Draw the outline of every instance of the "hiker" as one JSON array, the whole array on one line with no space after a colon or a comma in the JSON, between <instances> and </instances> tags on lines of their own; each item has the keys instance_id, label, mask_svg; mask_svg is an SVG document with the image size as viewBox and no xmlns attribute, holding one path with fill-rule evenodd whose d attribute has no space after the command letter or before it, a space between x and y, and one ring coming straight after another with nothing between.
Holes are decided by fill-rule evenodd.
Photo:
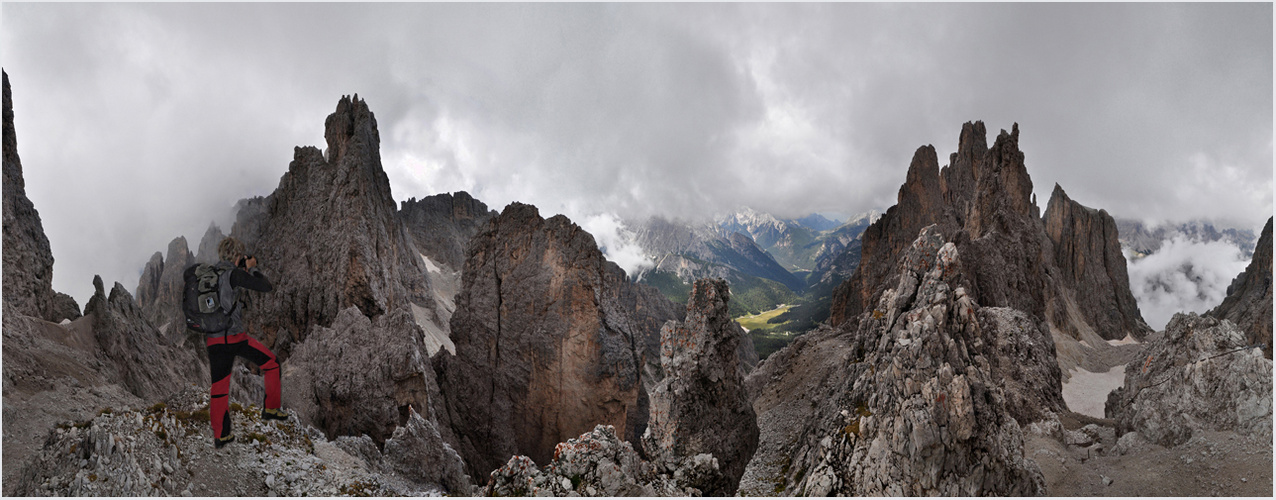
<instances>
[{"instance_id":1,"label":"hiker","mask_svg":"<svg viewBox=\"0 0 1276 500\"><path fill-rule=\"evenodd\" d=\"M206 342L211 374L209 415L216 447L220 448L233 440L229 410L229 385L235 357L241 357L258 365L263 373L266 394L261 419L286 420L289 415L281 410L281 393L279 366L274 353L257 340L249 337L242 317L246 298L242 289L270 292L273 288L270 282L256 267L256 257L247 256L243 242L227 236L218 246L218 255L221 261L214 265L220 287L220 295L229 299L222 302L232 304L229 313L229 326L220 332L206 333Z\"/></svg>"}]
</instances>

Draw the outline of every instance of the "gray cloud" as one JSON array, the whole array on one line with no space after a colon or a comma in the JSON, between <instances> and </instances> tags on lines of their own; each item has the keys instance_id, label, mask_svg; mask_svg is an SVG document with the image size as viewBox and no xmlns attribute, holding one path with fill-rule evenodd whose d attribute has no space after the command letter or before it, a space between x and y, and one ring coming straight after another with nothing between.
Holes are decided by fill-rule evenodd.
<instances>
[{"instance_id":1,"label":"gray cloud","mask_svg":"<svg viewBox=\"0 0 1276 500\"><path fill-rule=\"evenodd\" d=\"M1272 211L1272 12L1270 4L963 4L667 5L315 4L4 4L0 56L14 86L17 127L29 194L40 210L57 259L55 288L86 300L92 273L133 286L148 256L178 234L194 241L239 198L270 193L285 170L295 145L322 145L322 122L342 93L367 98L381 127L382 158L398 199L466 189L497 209L516 199L581 220L608 221L657 213L692 218L747 205L788 218L816 211L852 214L891 205L915 148L934 143L943 160L955 148L961 122L983 119L991 131L1021 124L1021 144L1042 205L1056 181L1082 203L1148 221L1205 218L1256 229Z\"/></svg>"},{"instance_id":2,"label":"gray cloud","mask_svg":"<svg viewBox=\"0 0 1276 500\"><path fill-rule=\"evenodd\" d=\"M1223 241L1206 242L1194 241L1181 235L1165 241L1159 251L1140 259L1129 261L1128 268L1132 292L1138 301L1141 312L1148 325L1162 331L1174 314L1182 312L1204 313L1222 303L1230 282L1250 264L1238 247Z\"/></svg>"}]
</instances>

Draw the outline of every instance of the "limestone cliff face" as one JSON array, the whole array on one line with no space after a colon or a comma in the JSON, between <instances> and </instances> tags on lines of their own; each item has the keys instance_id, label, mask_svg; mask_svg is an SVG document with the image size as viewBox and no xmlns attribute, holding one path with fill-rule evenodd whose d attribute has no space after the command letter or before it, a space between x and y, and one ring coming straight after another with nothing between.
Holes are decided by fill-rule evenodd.
<instances>
[{"instance_id":1,"label":"limestone cliff face","mask_svg":"<svg viewBox=\"0 0 1276 500\"><path fill-rule=\"evenodd\" d=\"M896 276L891 270L904 247L923 225L934 224L966 256L967 290L976 301L990 307L1009 307L1050 322L1050 326L1075 338L1092 333L1106 339L1119 339L1131 334L1138 339L1150 332L1140 315L1130 291L1114 223L1106 213L1095 213L1071 201L1058 188L1056 204L1043 223L1032 192L1032 182L1018 146L1019 131L1016 123L1011 132L1001 131L991 148L987 147L982 122L964 124L957 152L950 156L950 164L935 174L933 147L919 148L895 205L863 234L861 264L852 277L835 290L830 324L835 326L854 318L875 301L876 294L893 285Z\"/></svg>"},{"instance_id":2,"label":"limestone cliff face","mask_svg":"<svg viewBox=\"0 0 1276 500\"><path fill-rule=\"evenodd\" d=\"M3 300L19 314L41 318L53 322L80 317L79 307L70 296L56 292L51 288L54 258L38 212L26 194L21 161L18 152L11 91L7 73L3 73Z\"/></svg>"},{"instance_id":3,"label":"limestone cliff face","mask_svg":"<svg viewBox=\"0 0 1276 500\"><path fill-rule=\"evenodd\" d=\"M1056 184L1044 216L1045 230L1055 249L1054 262L1061 272L1062 281L1075 292L1074 300L1090 325L1098 332L1129 332L1140 338L1150 330L1142 321L1138 306L1128 286L1129 278L1115 220L1105 211L1088 208L1069 198L1062 188Z\"/></svg>"},{"instance_id":4,"label":"limestone cliff face","mask_svg":"<svg viewBox=\"0 0 1276 500\"><path fill-rule=\"evenodd\" d=\"M380 162L377 121L364 100L344 96L325 123L326 153L312 147L296 147L293 161L270 197L240 201L237 220L230 234L244 241L276 288L271 294L254 294L254 303L246 317L249 331L286 359L291 344L305 339L312 327L329 327L341 311L354 305L368 319L415 304L429 314L434 308L426 269L406 229L397 218L388 180Z\"/></svg>"},{"instance_id":5,"label":"limestone cliff face","mask_svg":"<svg viewBox=\"0 0 1276 500\"><path fill-rule=\"evenodd\" d=\"M445 193L418 199L413 198L401 203L397 215L405 224L419 249L437 263L445 265L454 270L460 270L465 263L467 243L497 213L464 191L449 194Z\"/></svg>"},{"instance_id":6,"label":"limestone cliff face","mask_svg":"<svg viewBox=\"0 0 1276 500\"><path fill-rule=\"evenodd\" d=\"M627 307L621 299L631 285L620 268L604 260L591 235L561 215L545 220L534 207L514 202L472 239L451 326L456 355L440 352L436 357L439 386L443 389L449 421L472 477L481 477L504 464L512 455L526 455L542 465L550 462L556 445L602 424L613 425L619 435L635 440L646 424L646 396L640 377L645 339L656 334L642 317L660 312L660 307Z\"/></svg>"},{"instance_id":7,"label":"limestone cliff face","mask_svg":"<svg viewBox=\"0 0 1276 500\"><path fill-rule=\"evenodd\" d=\"M665 375L652 391L650 424L643 438L643 445L651 461L668 464L674 468L699 454L708 453L716 459L724 480L706 488L705 495L733 495L747 464L757 447L759 432L754 411L744 386L744 372L737 352L741 340L748 337L728 313L729 290L725 281L704 279L696 282L688 302L685 322L669 322L661 330L662 349L660 359Z\"/></svg>"},{"instance_id":8,"label":"limestone cliff face","mask_svg":"<svg viewBox=\"0 0 1276 500\"><path fill-rule=\"evenodd\" d=\"M1232 282L1227 291L1228 295L1220 305L1206 314L1209 316L1232 321L1245 332L1247 344L1265 343L1263 351L1266 358L1270 360L1273 352L1272 287L1273 219L1269 218L1261 234L1250 265Z\"/></svg>"}]
</instances>

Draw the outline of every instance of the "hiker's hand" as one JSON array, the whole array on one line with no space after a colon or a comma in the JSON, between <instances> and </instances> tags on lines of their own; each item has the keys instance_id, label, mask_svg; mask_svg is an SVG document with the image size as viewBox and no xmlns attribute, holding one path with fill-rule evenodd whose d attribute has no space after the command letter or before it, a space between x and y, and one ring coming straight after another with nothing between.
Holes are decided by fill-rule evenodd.
<instances>
[{"instance_id":1,"label":"hiker's hand","mask_svg":"<svg viewBox=\"0 0 1276 500\"><path fill-rule=\"evenodd\" d=\"M251 269L257 266L257 260L254 255L253 257L248 257L245 261L245 269Z\"/></svg>"}]
</instances>

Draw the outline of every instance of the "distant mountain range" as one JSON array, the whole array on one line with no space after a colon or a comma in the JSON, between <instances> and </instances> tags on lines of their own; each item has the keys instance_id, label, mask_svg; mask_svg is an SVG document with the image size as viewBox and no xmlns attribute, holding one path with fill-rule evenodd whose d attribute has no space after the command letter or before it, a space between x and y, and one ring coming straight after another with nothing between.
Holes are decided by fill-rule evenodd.
<instances>
[{"instance_id":1,"label":"distant mountain range","mask_svg":"<svg viewBox=\"0 0 1276 500\"><path fill-rule=\"evenodd\" d=\"M1217 226L1207 221L1171 222L1150 229L1141 222L1133 219L1115 218L1122 248L1131 252L1135 259L1157 252L1164 242L1179 236L1197 242L1225 241L1239 247L1247 259L1252 257L1257 239L1253 230Z\"/></svg>"}]
</instances>

